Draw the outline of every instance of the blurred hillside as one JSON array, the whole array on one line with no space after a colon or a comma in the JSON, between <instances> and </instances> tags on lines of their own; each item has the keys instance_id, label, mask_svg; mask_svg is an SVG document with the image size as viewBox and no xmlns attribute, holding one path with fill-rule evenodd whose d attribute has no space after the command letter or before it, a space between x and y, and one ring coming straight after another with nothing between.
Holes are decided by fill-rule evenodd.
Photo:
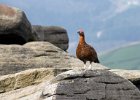
<instances>
[{"instance_id":1,"label":"blurred hillside","mask_svg":"<svg viewBox=\"0 0 140 100\"><path fill-rule=\"evenodd\" d=\"M102 64L111 67L109 68L124 69L130 69L135 70L133 69L138 70L140 70L140 52L139 54L140 50L140 43L135 43L137 44L132 44L127 46L116 49L101 55L100 54L100 59Z\"/></svg>"}]
</instances>

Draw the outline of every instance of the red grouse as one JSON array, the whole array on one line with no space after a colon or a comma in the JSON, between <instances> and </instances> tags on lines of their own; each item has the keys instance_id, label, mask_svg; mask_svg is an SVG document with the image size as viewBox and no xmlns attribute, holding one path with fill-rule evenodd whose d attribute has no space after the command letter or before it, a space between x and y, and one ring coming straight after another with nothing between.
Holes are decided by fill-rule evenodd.
<instances>
[{"instance_id":1,"label":"red grouse","mask_svg":"<svg viewBox=\"0 0 140 100\"><path fill-rule=\"evenodd\" d=\"M97 55L97 54L94 48L86 43L85 38L84 32L81 28L77 33L78 33L80 37L79 38L79 42L76 50L76 54L77 58L78 58L84 62L84 63L85 64L87 63L85 62L90 61L90 66L91 68L91 64L92 62L99 63L99 61ZM84 65L84 68L86 66Z\"/></svg>"}]
</instances>

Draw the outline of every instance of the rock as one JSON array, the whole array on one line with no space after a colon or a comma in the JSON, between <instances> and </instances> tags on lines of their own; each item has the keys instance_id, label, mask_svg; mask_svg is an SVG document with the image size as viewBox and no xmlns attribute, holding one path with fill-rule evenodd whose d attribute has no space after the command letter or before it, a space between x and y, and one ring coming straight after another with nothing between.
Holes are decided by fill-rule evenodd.
<instances>
[{"instance_id":1,"label":"rock","mask_svg":"<svg viewBox=\"0 0 140 100\"><path fill-rule=\"evenodd\" d=\"M0 100L40 100L40 96L42 93L42 89L43 91L44 85L46 83L41 83L41 84L29 86L27 87L15 90L0 94Z\"/></svg>"},{"instance_id":2,"label":"rock","mask_svg":"<svg viewBox=\"0 0 140 100\"><path fill-rule=\"evenodd\" d=\"M70 57L68 54L61 49L48 42L31 42L22 46L18 45L0 45L0 75L14 74L15 73L29 69L36 68L54 68L63 70L64 69L70 69L72 68L72 64L75 68L78 67L83 66L79 60L75 58Z\"/></svg>"},{"instance_id":3,"label":"rock","mask_svg":"<svg viewBox=\"0 0 140 100\"><path fill-rule=\"evenodd\" d=\"M48 42L29 42L22 46L18 45L0 45L0 75L14 74L15 73L26 70L36 68L53 68L61 70L67 70L75 68L83 68L83 63L79 60L78 59L71 56L67 53L61 49ZM94 64L93 67L97 66L97 68L107 68L102 66Z\"/></svg>"},{"instance_id":4,"label":"rock","mask_svg":"<svg viewBox=\"0 0 140 100\"><path fill-rule=\"evenodd\" d=\"M30 41L37 40L37 36L34 34L32 34L31 29L31 25L26 16L24 12L19 9L14 7L10 7L6 5L0 4L0 44L23 44Z\"/></svg>"},{"instance_id":5,"label":"rock","mask_svg":"<svg viewBox=\"0 0 140 100\"><path fill-rule=\"evenodd\" d=\"M100 70L102 69L94 70L89 70L78 69L74 70L71 70L60 74L51 80L46 82L42 82L42 83L15 90L0 94L0 96L1 100L139 100L140 98L140 92L132 83L125 79L112 73L107 70Z\"/></svg>"},{"instance_id":6,"label":"rock","mask_svg":"<svg viewBox=\"0 0 140 100\"><path fill-rule=\"evenodd\" d=\"M31 42L22 46L18 45L0 45L0 93L1 93L13 90L13 89L17 89L21 88L35 84L39 84L39 83L43 82L44 77L47 77L46 81L53 77L61 73L62 72L67 71L71 69L79 69L83 68L84 65L83 62L78 59L67 54L66 52L59 48L48 42ZM92 63L93 69L103 69L108 70L108 68L103 66L102 65L93 63L93 65ZM38 73L40 76L41 78L39 82L38 76ZM49 79L47 76L51 77ZM42 68L44 69L39 69Z\"/></svg>"},{"instance_id":7,"label":"rock","mask_svg":"<svg viewBox=\"0 0 140 100\"><path fill-rule=\"evenodd\" d=\"M68 71L58 75L58 76L49 82L46 86L41 96L42 100L140 100L140 91L130 82L129 81L106 70L71 70L69 71Z\"/></svg>"},{"instance_id":8,"label":"rock","mask_svg":"<svg viewBox=\"0 0 140 100\"><path fill-rule=\"evenodd\" d=\"M32 26L33 32L34 33L36 33L41 41L46 41L51 43L62 49L66 51L68 48L68 43L69 41L67 32L64 28L56 26L44 26L34 25Z\"/></svg>"},{"instance_id":9,"label":"rock","mask_svg":"<svg viewBox=\"0 0 140 100\"><path fill-rule=\"evenodd\" d=\"M130 70L116 69L111 69L110 71L124 78L129 80L138 88L139 88L140 91L140 71L138 70Z\"/></svg>"},{"instance_id":10,"label":"rock","mask_svg":"<svg viewBox=\"0 0 140 100\"><path fill-rule=\"evenodd\" d=\"M46 80L49 80L56 76L57 72L56 73L56 69L53 69L49 68L51 69L47 68L49 69L45 68L39 68L37 69L32 69L20 72L15 74L5 75L0 77L0 93L3 93L8 91L15 90L17 89L26 87L31 85L35 85L40 83Z\"/></svg>"}]
</instances>

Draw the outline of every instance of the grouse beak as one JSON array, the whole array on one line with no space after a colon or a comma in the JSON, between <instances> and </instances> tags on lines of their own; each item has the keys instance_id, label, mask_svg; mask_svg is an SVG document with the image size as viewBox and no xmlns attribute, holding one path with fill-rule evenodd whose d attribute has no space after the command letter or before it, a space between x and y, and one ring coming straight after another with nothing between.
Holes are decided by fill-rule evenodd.
<instances>
[{"instance_id":1,"label":"grouse beak","mask_svg":"<svg viewBox=\"0 0 140 100\"><path fill-rule=\"evenodd\" d=\"M80 34L80 31L76 32L79 34Z\"/></svg>"}]
</instances>

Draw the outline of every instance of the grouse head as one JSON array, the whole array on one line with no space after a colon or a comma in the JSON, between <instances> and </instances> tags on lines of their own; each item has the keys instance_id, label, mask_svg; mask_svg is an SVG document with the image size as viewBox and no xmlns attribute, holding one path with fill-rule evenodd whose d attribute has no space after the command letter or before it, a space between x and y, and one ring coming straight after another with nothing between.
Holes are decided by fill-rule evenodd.
<instances>
[{"instance_id":1,"label":"grouse head","mask_svg":"<svg viewBox=\"0 0 140 100\"><path fill-rule=\"evenodd\" d=\"M84 33L83 29L81 29L77 32L80 36L84 37Z\"/></svg>"}]
</instances>

